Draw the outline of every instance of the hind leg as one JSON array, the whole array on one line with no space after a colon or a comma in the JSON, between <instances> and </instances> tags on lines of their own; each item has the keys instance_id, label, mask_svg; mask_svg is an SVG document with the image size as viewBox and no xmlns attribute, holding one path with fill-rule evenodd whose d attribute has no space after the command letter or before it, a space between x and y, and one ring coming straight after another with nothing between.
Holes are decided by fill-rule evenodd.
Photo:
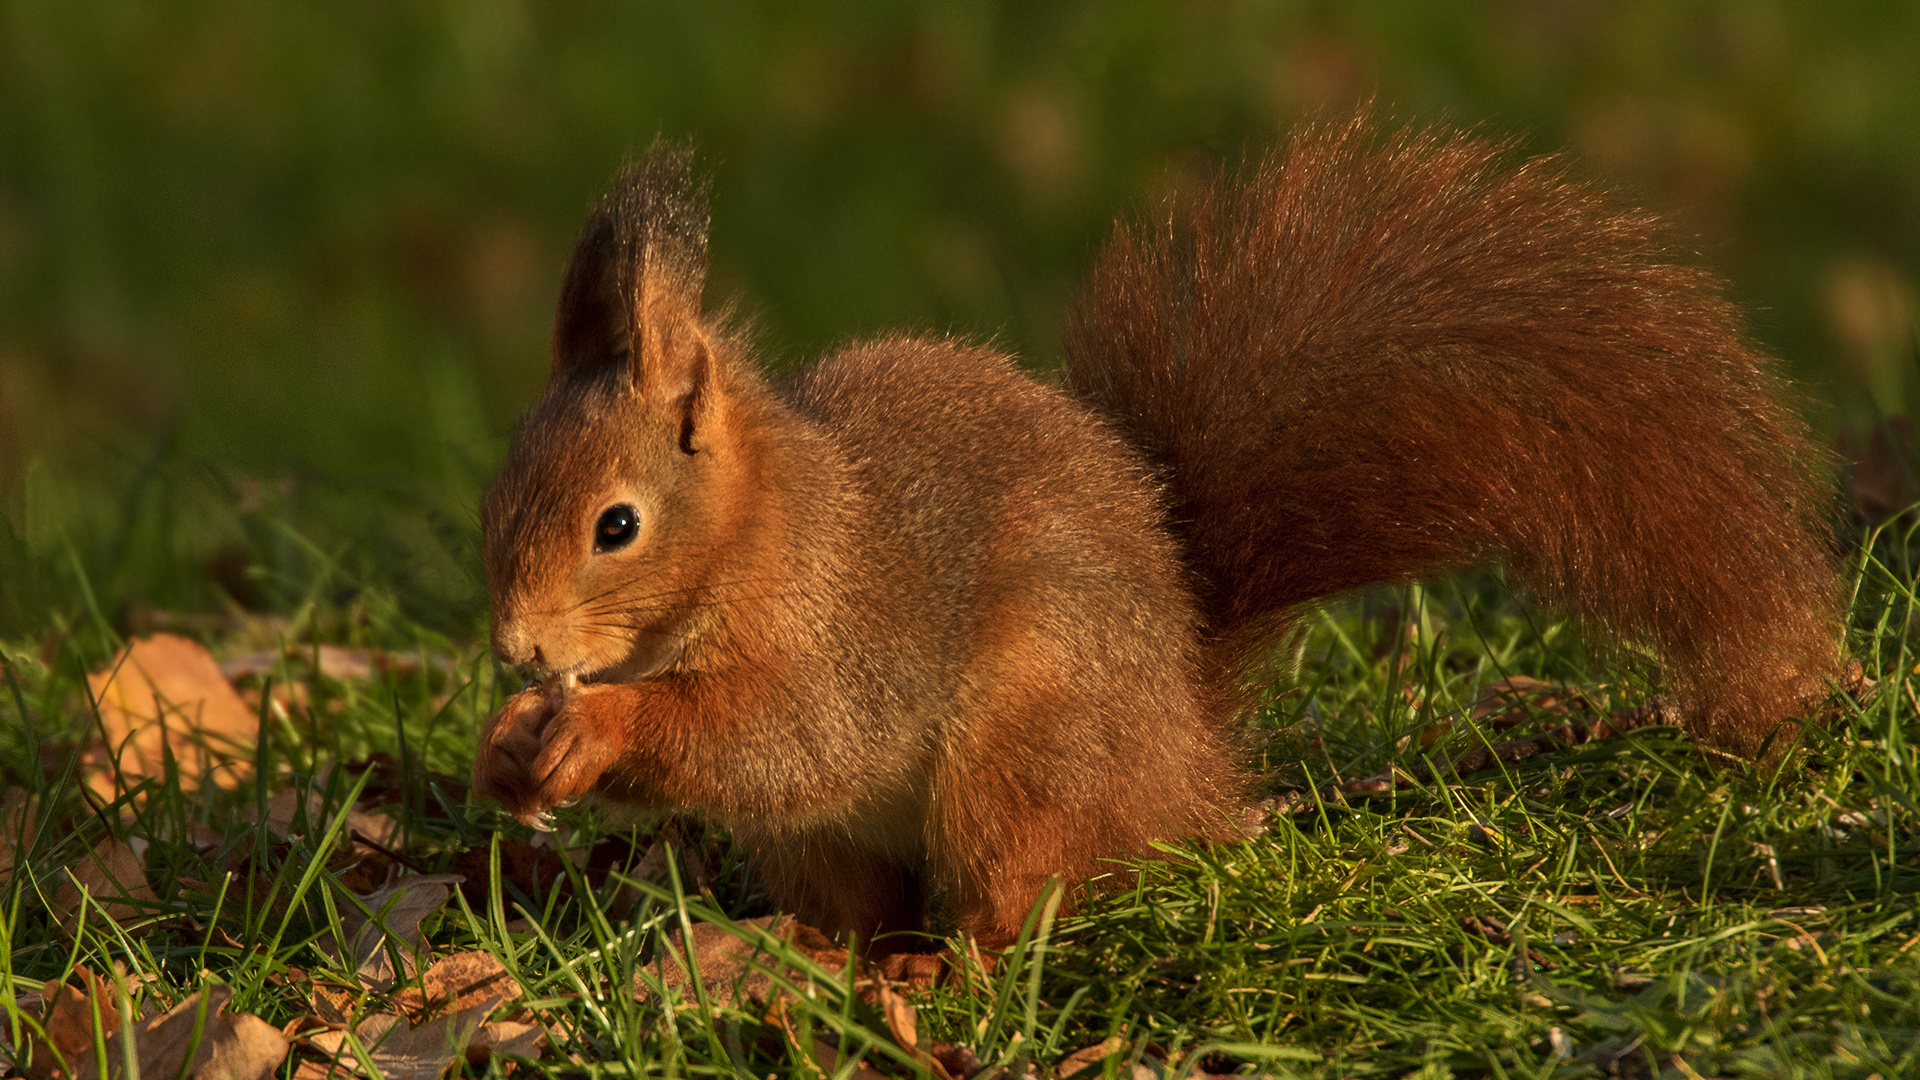
<instances>
[{"instance_id":1,"label":"hind leg","mask_svg":"<svg viewBox=\"0 0 1920 1080\"><path fill-rule=\"evenodd\" d=\"M1112 868L1115 857L1151 855L1153 841L1233 836L1229 811L1237 802L1241 780L1232 754L1224 745L1204 704L1161 653L1132 668L1118 657L1094 666L1060 654L1037 632L1011 637L1007 651L982 663L992 675L973 681L981 690L953 731L935 774L929 843L934 877L950 893L958 927L991 950L1011 945L1052 881L1069 890L1060 910L1065 910L1080 885Z\"/></svg>"}]
</instances>

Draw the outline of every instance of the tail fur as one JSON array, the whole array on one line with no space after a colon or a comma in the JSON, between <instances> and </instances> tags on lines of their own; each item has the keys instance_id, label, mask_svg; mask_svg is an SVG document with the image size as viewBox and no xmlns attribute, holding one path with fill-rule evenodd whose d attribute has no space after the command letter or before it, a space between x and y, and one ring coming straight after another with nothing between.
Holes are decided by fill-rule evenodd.
<instances>
[{"instance_id":1,"label":"tail fur","mask_svg":"<svg viewBox=\"0 0 1920 1080\"><path fill-rule=\"evenodd\" d=\"M1819 453L1777 379L1741 339L1737 317L1712 274L1669 260L1658 223L1568 179L1553 158L1515 161L1510 145L1411 128L1383 136L1365 116L1344 124L1307 128L1258 166L1168 204L1151 222L1119 230L1103 252L1067 328L1069 385L1123 426L1163 473L1221 670L1238 673L1278 642L1301 603L1375 583L1405 582L1496 559L1521 583L1601 632L1657 650L1697 739L1742 756L1754 753L1835 667L1841 608L1824 519L1831 500Z\"/></svg>"}]
</instances>

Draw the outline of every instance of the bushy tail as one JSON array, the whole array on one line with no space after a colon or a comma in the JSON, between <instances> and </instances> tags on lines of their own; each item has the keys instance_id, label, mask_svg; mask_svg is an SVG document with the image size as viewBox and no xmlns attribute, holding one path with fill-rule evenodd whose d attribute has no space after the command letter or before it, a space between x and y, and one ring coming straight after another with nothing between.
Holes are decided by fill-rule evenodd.
<instances>
[{"instance_id":1,"label":"bushy tail","mask_svg":"<svg viewBox=\"0 0 1920 1080\"><path fill-rule=\"evenodd\" d=\"M1100 258L1067 329L1070 386L1125 427L1164 473L1223 670L1238 671L1287 632L1289 614L1304 602L1370 584L1408 581L1487 561L1599 631L1656 649L1697 737L1734 754L1751 754L1833 671L1841 634L1837 580L1824 523L1830 500L1819 453L1767 366L1739 339L1738 320L1712 274L1668 261L1653 217L1621 210L1544 158L1514 162L1511 147L1443 131L1380 133L1364 116L1344 125L1307 128L1259 166L1171 203L1145 225L1119 230Z\"/></svg>"}]
</instances>

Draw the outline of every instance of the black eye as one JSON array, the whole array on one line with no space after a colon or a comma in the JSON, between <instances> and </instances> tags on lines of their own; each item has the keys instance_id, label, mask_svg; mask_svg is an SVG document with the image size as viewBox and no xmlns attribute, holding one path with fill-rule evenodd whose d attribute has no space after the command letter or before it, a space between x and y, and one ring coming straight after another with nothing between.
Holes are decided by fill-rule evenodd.
<instances>
[{"instance_id":1,"label":"black eye","mask_svg":"<svg viewBox=\"0 0 1920 1080\"><path fill-rule=\"evenodd\" d=\"M620 549L632 542L638 531L639 519L637 511L631 506L621 504L609 508L600 515L594 530L594 549L597 553Z\"/></svg>"}]
</instances>

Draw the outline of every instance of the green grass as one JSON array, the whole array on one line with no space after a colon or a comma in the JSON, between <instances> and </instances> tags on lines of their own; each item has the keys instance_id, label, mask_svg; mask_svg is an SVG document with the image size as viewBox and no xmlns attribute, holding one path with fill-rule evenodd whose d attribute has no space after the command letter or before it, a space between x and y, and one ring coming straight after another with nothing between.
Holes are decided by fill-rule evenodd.
<instances>
[{"instance_id":1,"label":"green grass","mask_svg":"<svg viewBox=\"0 0 1920 1080\"><path fill-rule=\"evenodd\" d=\"M1883 536L1857 559L1856 654L1878 687L1778 767L1726 768L1671 731L1643 731L1350 805L1314 803L1247 841L1116 866L1085 909L1055 920L1036 910L1031 934L990 972L915 995L920 1042L964 1045L985 1062L1050 1069L1069 1053L1114 1037L1127 1059L1306 1076L1920 1076L1920 754L1914 673L1920 658L1912 537ZM822 1032L885 1073L921 1070L847 976L774 942L794 991L781 1019L705 983L668 992L671 1010L621 990L665 972L663 933L766 914L767 902L723 837L682 822L671 827L704 871L678 871L622 914L605 856L643 846L652 833L600 835L585 816L566 817L562 839L595 848L587 872L556 861L560 884L540 890L514 869L487 881L488 856L510 863L527 832L460 796L474 731L512 683L472 644L445 638L366 598L344 609L315 602L290 619L237 625L212 635L216 648L238 651L268 639L347 642L458 660L347 683L320 677L296 654L277 675L309 686L309 713L263 720L264 782L201 800L164 777L112 806L81 803L70 753L90 723L80 674L106 659L107 623L37 642L8 641L0 739L7 780L38 797L41 837L0 892L0 1005L13 1032L38 1012L16 1008L13 997L84 967L120 972L133 1002L173 1003L211 979L235 988L233 1008L281 1025L308 1012L299 973L353 982L321 946L381 858L344 859L338 812L356 792L402 822L392 846L425 871L463 864L472 880L425 928L436 951L489 950L518 975L578 1066L552 1057L537 1068L609 1075L822 1075L798 1050ZM1458 718L1489 680L1519 673L1582 685L1622 703L1642 695L1630 658L1590 659L1570 632L1478 579L1367 596L1327 609L1297 647L1295 675L1259 719L1260 764L1275 792L1447 757L1495 738ZM109 833L144 839L159 904L123 929L93 911L77 938L59 932L49 906L63 868ZM280 843L248 823L248 806L325 773L326 814ZM219 838L210 852L183 842L191 822ZM372 774L332 768L388 754Z\"/></svg>"}]
</instances>

